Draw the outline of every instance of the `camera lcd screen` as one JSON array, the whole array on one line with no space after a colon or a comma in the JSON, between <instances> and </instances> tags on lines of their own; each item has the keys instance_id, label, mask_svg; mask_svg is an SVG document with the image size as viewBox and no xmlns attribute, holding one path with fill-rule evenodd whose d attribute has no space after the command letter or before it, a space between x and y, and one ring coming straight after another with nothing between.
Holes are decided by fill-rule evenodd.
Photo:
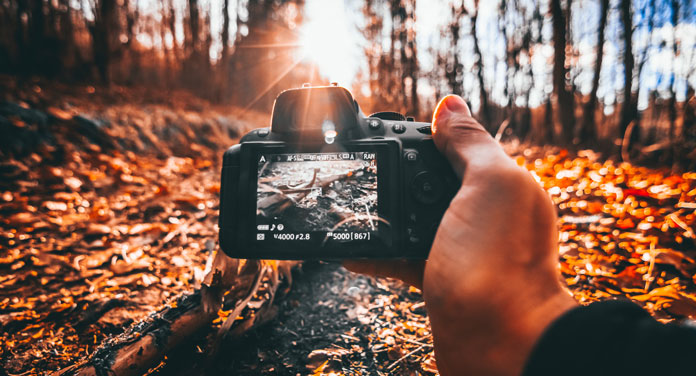
<instances>
[{"instance_id":1,"label":"camera lcd screen","mask_svg":"<svg viewBox=\"0 0 696 376\"><path fill-rule=\"evenodd\" d=\"M377 153L373 151L347 151L332 153L258 153L256 196L256 229L255 240L262 242L303 244L352 243L371 242L379 235L380 226L388 226L388 222L381 218L378 196Z\"/></svg>"}]
</instances>

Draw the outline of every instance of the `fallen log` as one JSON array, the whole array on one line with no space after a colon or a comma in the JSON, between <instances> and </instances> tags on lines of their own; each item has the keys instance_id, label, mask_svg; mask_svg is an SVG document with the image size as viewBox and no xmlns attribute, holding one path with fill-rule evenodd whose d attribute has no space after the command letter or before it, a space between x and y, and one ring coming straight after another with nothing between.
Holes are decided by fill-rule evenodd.
<instances>
[{"instance_id":1,"label":"fallen log","mask_svg":"<svg viewBox=\"0 0 696 376\"><path fill-rule=\"evenodd\" d=\"M214 315L209 313L205 314L201 304L201 290L183 295L173 304L156 313L152 314L146 319L130 327L122 334L108 340L103 344L87 359L57 372L53 375L140 375L156 364L162 357L164 353L170 350L204 326L212 321Z\"/></svg>"},{"instance_id":2,"label":"fallen log","mask_svg":"<svg viewBox=\"0 0 696 376\"><path fill-rule=\"evenodd\" d=\"M119 376L141 375L159 363L166 353L170 351L211 323L217 317L226 293L244 291L244 295L252 295L258 292L259 274L264 274L269 280L270 296L274 296L280 275L288 276L290 265L264 264L260 261L250 261L246 262L229 258L219 251L208 264L209 270L201 287L178 297L175 301L157 312L151 314L145 319L131 326L123 333L107 340L88 357L73 365L55 372L54 376L74 375L87 376L100 376L104 375ZM251 319L242 321L238 327L232 330L232 335L237 335L266 321L259 319L274 317L275 309L266 301ZM244 296L239 301L247 303L251 300L251 296ZM226 330L231 329L228 323Z\"/></svg>"},{"instance_id":3,"label":"fallen log","mask_svg":"<svg viewBox=\"0 0 696 376\"><path fill-rule=\"evenodd\" d=\"M369 169L365 167L362 167L343 174L332 175L319 180L315 171L314 176L309 184L299 187L289 187L267 188L275 193L262 199L257 204L258 209L265 217L275 215L287 209L291 204L299 202L303 199L315 188L320 188L322 192L336 182L347 181L356 177ZM292 194L297 194L296 197L289 196Z\"/></svg>"}]
</instances>

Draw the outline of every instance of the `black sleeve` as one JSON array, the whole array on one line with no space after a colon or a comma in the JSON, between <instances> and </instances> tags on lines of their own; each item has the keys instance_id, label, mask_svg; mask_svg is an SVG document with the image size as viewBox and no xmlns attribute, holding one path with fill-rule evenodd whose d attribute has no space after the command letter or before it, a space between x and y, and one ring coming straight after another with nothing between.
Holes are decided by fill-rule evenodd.
<instances>
[{"instance_id":1,"label":"black sleeve","mask_svg":"<svg viewBox=\"0 0 696 376\"><path fill-rule=\"evenodd\" d=\"M663 324L656 321L644 310L630 301L616 300L596 303L572 309L551 324L536 344L526 364L523 375L632 375L696 375L696 328L689 325Z\"/></svg>"}]
</instances>

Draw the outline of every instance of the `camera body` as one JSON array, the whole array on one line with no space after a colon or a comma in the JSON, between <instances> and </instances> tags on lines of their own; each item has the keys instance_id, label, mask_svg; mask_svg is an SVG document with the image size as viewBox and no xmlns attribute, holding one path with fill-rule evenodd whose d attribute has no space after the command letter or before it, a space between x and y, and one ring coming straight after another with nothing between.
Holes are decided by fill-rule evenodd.
<instances>
[{"instance_id":1,"label":"camera body","mask_svg":"<svg viewBox=\"0 0 696 376\"><path fill-rule=\"evenodd\" d=\"M385 112L364 116L348 90L332 84L331 86L303 87L282 92L275 100L270 128L254 129L224 153L221 177L219 229L221 249L232 258L269 259L427 258L440 221L461 183L448 162L437 150L432 140L430 124L416 122L397 113Z\"/></svg>"}]
</instances>

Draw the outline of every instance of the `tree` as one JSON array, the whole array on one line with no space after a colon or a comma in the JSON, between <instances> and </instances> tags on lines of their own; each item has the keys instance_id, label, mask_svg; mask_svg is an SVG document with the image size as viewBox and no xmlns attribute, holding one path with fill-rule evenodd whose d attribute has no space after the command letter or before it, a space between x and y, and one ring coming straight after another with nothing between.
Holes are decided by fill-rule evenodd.
<instances>
[{"instance_id":1,"label":"tree","mask_svg":"<svg viewBox=\"0 0 696 376\"><path fill-rule=\"evenodd\" d=\"M461 45L460 30L463 16L467 14L463 3L456 7L451 4L451 19L446 27L448 35L451 39L451 45L445 49L450 53L440 54L438 57L438 63L443 69L446 82L450 92L457 95L463 95L463 66L459 57Z\"/></svg>"},{"instance_id":2,"label":"tree","mask_svg":"<svg viewBox=\"0 0 696 376\"><path fill-rule=\"evenodd\" d=\"M565 15L560 0L551 0L551 7L553 30L554 56L553 74L553 91L557 105L556 110L556 120L561 124L562 138L562 142L568 143L572 142L575 125L574 104L574 95L567 87L566 77L569 77L569 66L566 61L567 35L568 20L570 17L570 6L567 7L568 14ZM570 3L571 0L566 0Z\"/></svg>"},{"instance_id":3,"label":"tree","mask_svg":"<svg viewBox=\"0 0 696 376\"><path fill-rule=\"evenodd\" d=\"M111 72L110 67L113 50L117 48L112 41L114 40L114 36L118 36L119 31L116 13L116 0L98 0L95 4L94 13L95 17L93 26L91 27L92 45L94 63L101 79L102 83L109 84L111 81Z\"/></svg>"},{"instance_id":4,"label":"tree","mask_svg":"<svg viewBox=\"0 0 696 376\"><path fill-rule=\"evenodd\" d=\"M170 54L172 59L176 62L180 61L179 45L176 36L176 30L177 16L174 7L174 0L167 0L167 7L168 9L166 19L167 24L168 32L171 36L172 40L172 46Z\"/></svg>"},{"instance_id":5,"label":"tree","mask_svg":"<svg viewBox=\"0 0 696 376\"><path fill-rule=\"evenodd\" d=\"M36 72L40 70L39 63L40 59L37 55L41 52L36 50L37 46L40 49L45 47L46 30L45 29L46 22L44 12L44 7L43 0L30 0L31 12L31 16L29 19L29 38L31 42L35 47L27 51L30 55L29 60L31 72Z\"/></svg>"},{"instance_id":6,"label":"tree","mask_svg":"<svg viewBox=\"0 0 696 376\"><path fill-rule=\"evenodd\" d=\"M128 52L132 60L131 67L127 80L130 83L138 82L140 74L140 52L136 42L137 32L136 28L140 15L140 8L137 1L133 1L134 10L130 10L130 1L126 0L124 3L124 8L126 15L126 25L125 29L127 40L124 47Z\"/></svg>"},{"instance_id":7,"label":"tree","mask_svg":"<svg viewBox=\"0 0 696 376\"><path fill-rule=\"evenodd\" d=\"M419 114L419 102L417 90L418 88L419 68L416 44L416 16L415 12L416 8L416 0L406 0L406 11L401 33L402 33L401 56L402 64L404 71L402 83L402 87L405 93L408 88L409 95L404 95L404 107L408 108L407 113L417 118ZM409 85L405 84L408 77ZM406 102L408 97L410 103Z\"/></svg>"},{"instance_id":8,"label":"tree","mask_svg":"<svg viewBox=\"0 0 696 376\"><path fill-rule=\"evenodd\" d=\"M73 11L69 4L69 0L59 0L59 16L58 24L59 30L56 34L62 38L61 43L61 52L58 59L61 63L59 67L60 68L74 67L76 65L81 65L82 60L75 42L75 32L73 22Z\"/></svg>"},{"instance_id":9,"label":"tree","mask_svg":"<svg viewBox=\"0 0 696 376\"><path fill-rule=\"evenodd\" d=\"M673 66L670 78L670 83L669 87L670 91L670 98L668 104L669 126L669 141L671 146L670 151L674 163L678 158L678 148L676 144L676 130L677 112L675 84L675 78L678 72L676 70L674 66ZM671 20L673 28L672 45L673 58L676 59L678 54L678 50L676 30L679 19L680 4L678 0L671 0Z\"/></svg>"},{"instance_id":10,"label":"tree","mask_svg":"<svg viewBox=\"0 0 696 376\"><path fill-rule=\"evenodd\" d=\"M596 50L597 55L591 90L588 101L585 107L580 139L584 144L591 144L595 142L597 137L597 133L595 121L595 113L598 99L597 94L604 53L605 30L609 11L609 0L600 0L600 20L598 28L598 34Z\"/></svg>"},{"instance_id":11,"label":"tree","mask_svg":"<svg viewBox=\"0 0 696 376\"><path fill-rule=\"evenodd\" d=\"M367 25L363 33L369 43L365 50L368 63L368 79L370 86L372 100L380 105L398 110L409 115L417 116L419 112L419 100L417 90L418 80L420 76L416 44L415 15L416 0L388 0L387 5L387 15L380 14L380 6L384 2L368 0L363 8L363 12ZM382 35L383 21L384 17L389 17L390 21L388 48L383 48L385 42Z\"/></svg>"},{"instance_id":12,"label":"tree","mask_svg":"<svg viewBox=\"0 0 696 376\"><path fill-rule=\"evenodd\" d=\"M481 107L480 105L480 115L479 115L481 122L491 128L491 117L488 100L488 94L485 86L484 75L483 56L481 52L477 30L477 24L479 12L478 4L478 0L474 4L475 8L471 20L472 29L471 30L471 34L473 38L474 49L474 53L476 57L477 75Z\"/></svg>"},{"instance_id":13,"label":"tree","mask_svg":"<svg viewBox=\"0 0 696 376\"><path fill-rule=\"evenodd\" d=\"M522 3L518 0L514 0L510 2L501 2L499 8L500 16L498 22L499 31L502 35L505 48L504 62L506 71L504 88L503 92L508 104L503 111L505 119L501 124L496 133L502 137L503 133L511 131L521 139L526 138L530 129L531 113L529 106L529 101L533 80L532 68L528 61L533 36L532 31L537 5L533 4ZM519 98L524 98L524 106L519 105Z\"/></svg>"},{"instance_id":14,"label":"tree","mask_svg":"<svg viewBox=\"0 0 696 376\"><path fill-rule=\"evenodd\" d=\"M639 61L637 69L636 76L640 82L642 75L643 69L648 59L652 45L652 37L654 26L656 8L655 5L655 0L649 0L643 10L643 15L647 20L646 31L648 35L648 39L643 49L640 61ZM638 106L637 100L633 100L631 103L632 107L631 111L635 114L634 125L632 132L632 139L639 139L641 131L641 120L642 116L638 111L637 104ZM640 86L637 91L637 96L640 92Z\"/></svg>"},{"instance_id":15,"label":"tree","mask_svg":"<svg viewBox=\"0 0 696 376\"><path fill-rule=\"evenodd\" d=\"M366 0L363 9L363 16L367 25L363 29L363 35L367 41L364 51L368 68L367 73L367 81L373 102L378 103L386 103L386 94L380 80L381 73L380 68L382 57L382 45L383 41L382 36L383 18L375 8L377 4L374 0Z\"/></svg>"},{"instance_id":16,"label":"tree","mask_svg":"<svg viewBox=\"0 0 696 376\"><path fill-rule=\"evenodd\" d=\"M621 109L621 113L618 138L622 139L626 136L626 132L629 125L636 117L636 107L633 103L632 91L632 87L634 63L634 59L632 49L632 37L633 33L631 0L621 0L620 9L623 29L624 49L623 53L624 73L623 102Z\"/></svg>"}]
</instances>

